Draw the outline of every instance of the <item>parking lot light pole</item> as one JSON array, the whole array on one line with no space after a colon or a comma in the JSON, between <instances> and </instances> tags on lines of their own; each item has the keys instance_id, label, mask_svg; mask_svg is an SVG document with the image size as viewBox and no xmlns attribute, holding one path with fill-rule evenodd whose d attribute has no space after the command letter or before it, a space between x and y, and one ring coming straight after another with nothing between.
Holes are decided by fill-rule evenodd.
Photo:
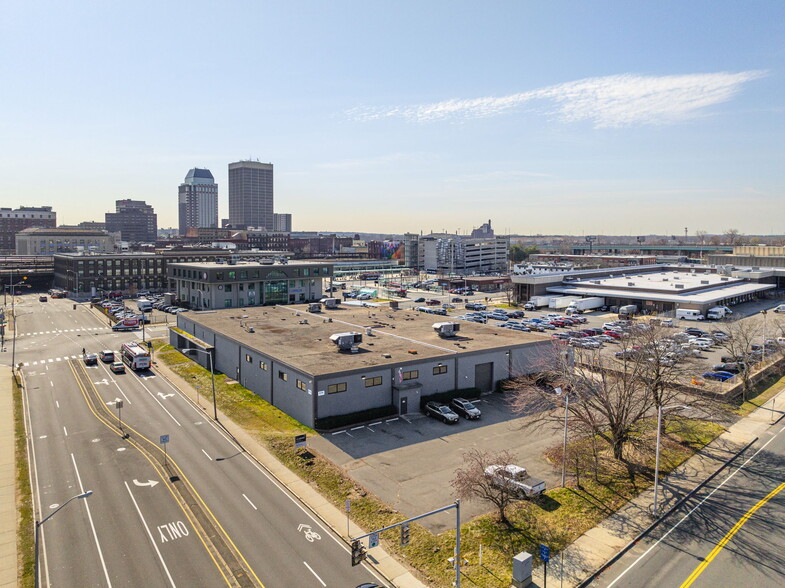
<instances>
[{"instance_id":1,"label":"parking lot light pole","mask_svg":"<svg viewBox=\"0 0 785 588\"><path fill-rule=\"evenodd\" d=\"M214 410L214 420L218 422L217 413L217 406L215 385L214 374L213 361L212 354L208 351L203 349L195 348L183 348L180 350L184 353L193 351L207 354L210 361L210 365L211 379L213 400Z\"/></svg>"},{"instance_id":2,"label":"parking lot light pole","mask_svg":"<svg viewBox=\"0 0 785 588\"><path fill-rule=\"evenodd\" d=\"M566 463L567 459L567 449L568 427L568 416L569 394L564 393L565 403L564 424L563 441L562 469L561 486L563 489L565 485ZM556 394L560 396L563 394L563 390L558 386L555 390Z\"/></svg>"},{"instance_id":3,"label":"parking lot light pole","mask_svg":"<svg viewBox=\"0 0 785 588\"><path fill-rule=\"evenodd\" d=\"M658 409L657 430L655 462L654 496L652 508L652 512L655 519L658 515L658 495L659 473L660 444L662 415L663 410L674 409L685 409L690 407L684 405L671 405L667 406L660 406Z\"/></svg>"},{"instance_id":4,"label":"parking lot light pole","mask_svg":"<svg viewBox=\"0 0 785 588\"><path fill-rule=\"evenodd\" d=\"M39 540L40 528L42 525L73 500L86 498L92 495L93 491L89 490L88 491L70 498L46 517L40 521L35 522L34 556L35 564L35 576L34 583L36 588L38 588L39 584Z\"/></svg>"}]
</instances>

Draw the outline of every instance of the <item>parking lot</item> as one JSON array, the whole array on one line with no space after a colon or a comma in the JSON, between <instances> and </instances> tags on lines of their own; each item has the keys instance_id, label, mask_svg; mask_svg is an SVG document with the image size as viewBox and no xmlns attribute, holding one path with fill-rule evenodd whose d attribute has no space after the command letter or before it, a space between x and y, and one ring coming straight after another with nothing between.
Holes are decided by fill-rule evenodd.
<instances>
[{"instance_id":1,"label":"parking lot","mask_svg":"<svg viewBox=\"0 0 785 588\"><path fill-rule=\"evenodd\" d=\"M483 412L480 420L471 421L462 418L457 424L451 425L417 414L382 420L376 423L323 435L311 442L315 449L346 470L359 483L408 518L451 503L455 500L450 483L456 470L463 466L462 454L473 448L493 451L510 450L516 455L518 465L526 467L532 475L546 481L548 489L560 484L560 475L543 456L544 451L561 443L561 428L520 429L533 418L514 415L506 404L502 395L490 394L474 404ZM421 523L435 533L454 527L454 514L446 513L423 519ZM477 502L462 503L462 517L467 519L489 511L488 504Z\"/></svg>"}]
</instances>

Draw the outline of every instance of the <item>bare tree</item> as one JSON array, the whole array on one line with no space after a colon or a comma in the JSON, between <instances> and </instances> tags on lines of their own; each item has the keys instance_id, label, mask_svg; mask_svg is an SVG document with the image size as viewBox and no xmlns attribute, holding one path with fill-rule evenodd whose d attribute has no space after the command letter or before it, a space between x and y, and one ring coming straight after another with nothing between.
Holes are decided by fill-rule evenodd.
<instances>
[{"instance_id":1,"label":"bare tree","mask_svg":"<svg viewBox=\"0 0 785 588\"><path fill-rule=\"evenodd\" d=\"M701 245L705 244L705 241L708 233L704 230L697 230L695 234L699 244Z\"/></svg>"},{"instance_id":2,"label":"bare tree","mask_svg":"<svg viewBox=\"0 0 785 588\"><path fill-rule=\"evenodd\" d=\"M723 234L723 238L725 243L730 245L734 245L738 244L742 236L738 230L739 229L732 228L726 230Z\"/></svg>"},{"instance_id":3,"label":"bare tree","mask_svg":"<svg viewBox=\"0 0 785 588\"><path fill-rule=\"evenodd\" d=\"M516 457L509 451L492 452L485 450L473 449L463 454L464 462L464 467L457 470L451 483L457 497L463 501L482 500L490 503L497 509L500 521L506 525L510 524L505 511L515 499L511 486L494 484L491 477L486 474L486 468L493 465L507 466L513 464Z\"/></svg>"},{"instance_id":4,"label":"bare tree","mask_svg":"<svg viewBox=\"0 0 785 588\"><path fill-rule=\"evenodd\" d=\"M753 364L757 361L757 356L752 351L752 347L762 336L762 323L755 317L749 317L744 319L738 318L727 318L723 323L728 336L719 343L720 347L727 351L732 361L738 365L739 371L738 376L742 384L742 398L745 402L752 387L751 377Z\"/></svg>"}]
</instances>

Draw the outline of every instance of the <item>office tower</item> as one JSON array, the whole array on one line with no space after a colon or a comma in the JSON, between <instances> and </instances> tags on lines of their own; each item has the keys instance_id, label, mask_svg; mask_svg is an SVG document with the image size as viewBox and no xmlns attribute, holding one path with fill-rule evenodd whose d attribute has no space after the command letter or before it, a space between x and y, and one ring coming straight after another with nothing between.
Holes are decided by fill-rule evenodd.
<instances>
[{"instance_id":1,"label":"office tower","mask_svg":"<svg viewBox=\"0 0 785 588\"><path fill-rule=\"evenodd\" d=\"M157 238L157 217L152 206L148 205L143 201L138 201L128 199L116 201L116 213L105 213L106 229L110 232L119 232L123 241L138 243L145 242L154 242Z\"/></svg>"},{"instance_id":2,"label":"office tower","mask_svg":"<svg viewBox=\"0 0 785 588\"><path fill-rule=\"evenodd\" d=\"M241 161L229 164L228 168L229 194L229 221L233 228L245 229L249 227L262 228L272 230L274 226L273 209L273 165L269 163L262 163L255 161Z\"/></svg>"},{"instance_id":3,"label":"office tower","mask_svg":"<svg viewBox=\"0 0 785 588\"><path fill-rule=\"evenodd\" d=\"M218 226L218 187L211 172L207 169L193 168L187 174L184 181L179 187L178 193L179 213L179 232L181 237L185 235L189 228L214 228Z\"/></svg>"},{"instance_id":4,"label":"office tower","mask_svg":"<svg viewBox=\"0 0 785 588\"><path fill-rule=\"evenodd\" d=\"M292 232L292 215L289 213L274 213L273 217L274 219L273 226L273 230L279 232Z\"/></svg>"},{"instance_id":5,"label":"office tower","mask_svg":"<svg viewBox=\"0 0 785 588\"><path fill-rule=\"evenodd\" d=\"M37 207L29 207L21 206L17 209L0 207L0 254L14 254L15 248L15 235L22 230L33 227L56 228L56 215L51 206Z\"/></svg>"}]
</instances>

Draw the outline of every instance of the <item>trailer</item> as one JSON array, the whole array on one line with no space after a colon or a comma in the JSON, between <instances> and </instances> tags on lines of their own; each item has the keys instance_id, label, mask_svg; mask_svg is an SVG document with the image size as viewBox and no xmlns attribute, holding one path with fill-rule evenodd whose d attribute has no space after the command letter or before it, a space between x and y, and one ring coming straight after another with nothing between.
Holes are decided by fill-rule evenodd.
<instances>
[{"instance_id":1,"label":"trailer","mask_svg":"<svg viewBox=\"0 0 785 588\"><path fill-rule=\"evenodd\" d=\"M551 299L548 306L553 309L565 309L573 303L582 299L580 297L570 296L562 296Z\"/></svg>"},{"instance_id":2,"label":"trailer","mask_svg":"<svg viewBox=\"0 0 785 588\"><path fill-rule=\"evenodd\" d=\"M551 300L555 298L560 298L560 296L552 295L546 295L542 296L532 296L527 303L533 305L534 308L544 307L549 305Z\"/></svg>"},{"instance_id":3,"label":"trailer","mask_svg":"<svg viewBox=\"0 0 785 588\"><path fill-rule=\"evenodd\" d=\"M605 299L601 297L586 297L573 302L567 307L567 311L573 310L573 312L583 312L598 309L605 305Z\"/></svg>"},{"instance_id":4,"label":"trailer","mask_svg":"<svg viewBox=\"0 0 785 588\"><path fill-rule=\"evenodd\" d=\"M623 305L618 308L618 315L619 319L628 319L637 314L638 313L638 309L637 305Z\"/></svg>"}]
</instances>

